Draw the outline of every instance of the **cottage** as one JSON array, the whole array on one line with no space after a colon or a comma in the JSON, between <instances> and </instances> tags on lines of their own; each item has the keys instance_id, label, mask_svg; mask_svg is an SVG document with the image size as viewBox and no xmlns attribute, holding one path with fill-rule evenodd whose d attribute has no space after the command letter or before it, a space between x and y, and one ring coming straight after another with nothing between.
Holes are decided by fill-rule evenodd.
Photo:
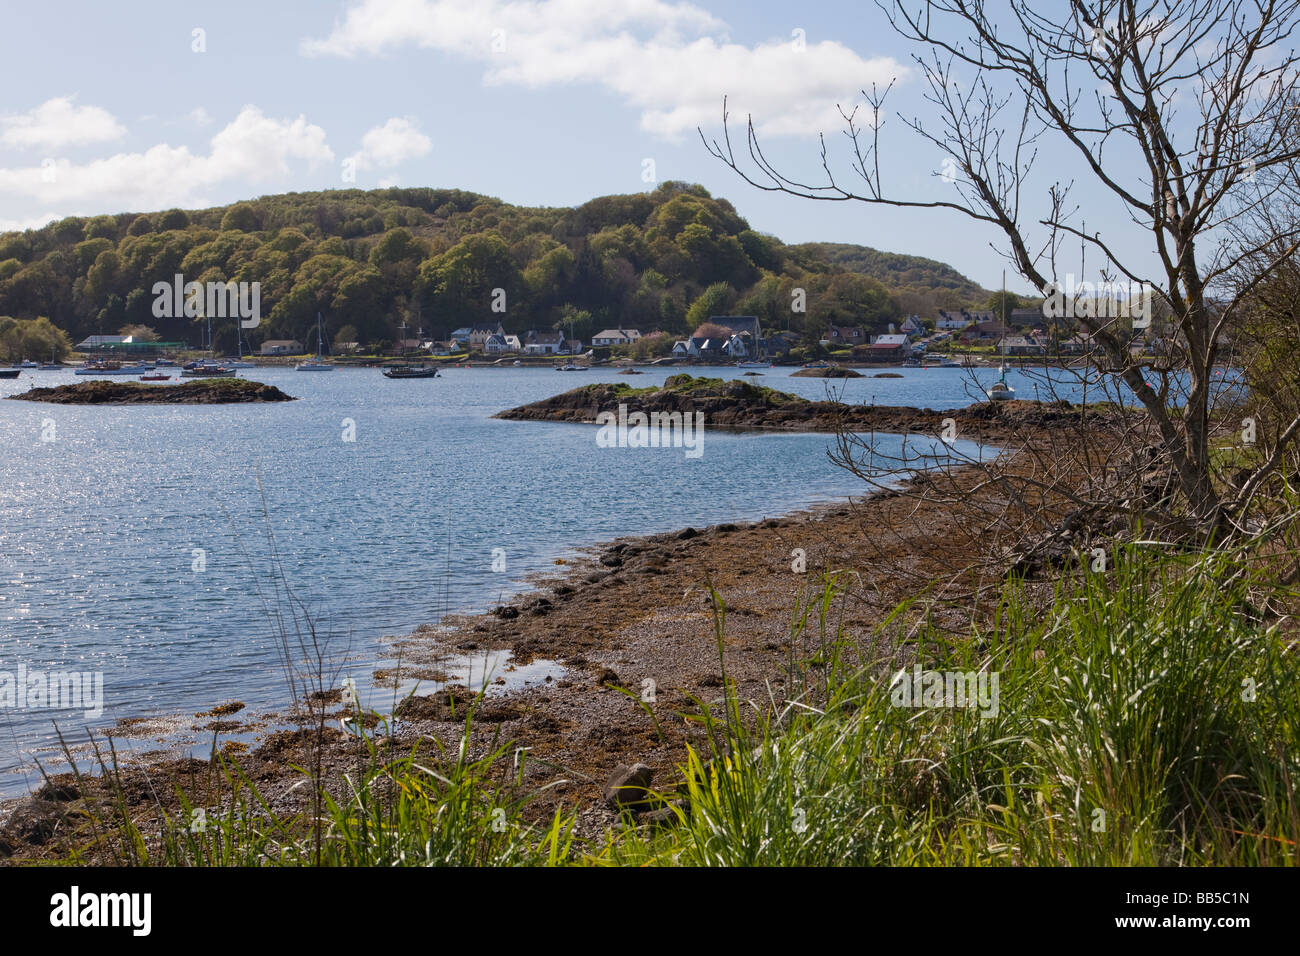
<instances>
[{"instance_id":1,"label":"cottage","mask_svg":"<svg viewBox=\"0 0 1300 956\"><path fill-rule=\"evenodd\" d=\"M1089 333L1080 333L1060 342L1059 350L1062 354L1071 355L1087 354L1095 351L1100 347Z\"/></svg>"},{"instance_id":2,"label":"cottage","mask_svg":"<svg viewBox=\"0 0 1300 956\"><path fill-rule=\"evenodd\" d=\"M515 353L523 351L523 345L518 335L509 334L504 336L506 347L506 351Z\"/></svg>"},{"instance_id":3,"label":"cottage","mask_svg":"<svg viewBox=\"0 0 1300 956\"><path fill-rule=\"evenodd\" d=\"M678 340L673 343L671 354L675 357L685 357L691 355L690 344L687 340Z\"/></svg>"},{"instance_id":4,"label":"cottage","mask_svg":"<svg viewBox=\"0 0 1300 956\"><path fill-rule=\"evenodd\" d=\"M795 333L788 331L779 331L767 337L761 344L769 355L784 355L798 344L798 337Z\"/></svg>"},{"instance_id":5,"label":"cottage","mask_svg":"<svg viewBox=\"0 0 1300 956\"><path fill-rule=\"evenodd\" d=\"M506 337L502 334L492 334L485 339L483 343L483 351L488 354L500 354L508 351L507 346Z\"/></svg>"},{"instance_id":6,"label":"cottage","mask_svg":"<svg viewBox=\"0 0 1300 956\"><path fill-rule=\"evenodd\" d=\"M1014 356L1040 356L1046 353L1045 346L1034 339L1020 335L1008 335L1001 338L997 344L997 349L1000 354Z\"/></svg>"},{"instance_id":7,"label":"cottage","mask_svg":"<svg viewBox=\"0 0 1300 956\"><path fill-rule=\"evenodd\" d=\"M528 354L561 354L567 350L563 331L547 331L531 330L525 335L523 351Z\"/></svg>"},{"instance_id":8,"label":"cottage","mask_svg":"<svg viewBox=\"0 0 1300 956\"><path fill-rule=\"evenodd\" d=\"M260 351L263 356L286 355L295 355L303 353L304 347L302 343L296 340L267 340L262 343Z\"/></svg>"},{"instance_id":9,"label":"cottage","mask_svg":"<svg viewBox=\"0 0 1300 956\"><path fill-rule=\"evenodd\" d=\"M922 321L917 315L913 314L901 323L900 331L910 337L915 337L922 336L925 331L925 327Z\"/></svg>"},{"instance_id":10,"label":"cottage","mask_svg":"<svg viewBox=\"0 0 1300 956\"><path fill-rule=\"evenodd\" d=\"M688 342L688 351L691 356L707 360L717 360L723 358L726 353L729 340L721 337L706 337L694 336Z\"/></svg>"},{"instance_id":11,"label":"cottage","mask_svg":"<svg viewBox=\"0 0 1300 956\"><path fill-rule=\"evenodd\" d=\"M908 336L900 333L878 335L870 345L857 351L866 361L881 362L903 361L910 356L912 349Z\"/></svg>"},{"instance_id":12,"label":"cottage","mask_svg":"<svg viewBox=\"0 0 1300 956\"><path fill-rule=\"evenodd\" d=\"M941 330L954 331L966 329L969 325L996 321L997 316L990 310L971 310L963 309L955 312L939 310L936 322L936 329Z\"/></svg>"},{"instance_id":13,"label":"cottage","mask_svg":"<svg viewBox=\"0 0 1300 956\"><path fill-rule=\"evenodd\" d=\"M741 360L756 357L757 353L751 335L747 332L735 333L728 339L724 348L725 353L734 360Z\"/></svg>"},{"instance_id":14,"label":"cottage","mask_svg":"<svg viewBox=\"0 0 1300 956\"><path fill-rule=\"evenodd\" d=\"M993 344L1009 334L1011 330L997 321L987 321L970 326L958 337L963 344Z\"/></svg>"},{"instance_id":15,"label":"cottage","mask_svg":"<svg viewBox=\"0 0 1300 956\"><path fill-rule=\"evenodd\" d=\"M493 335L504 335L504 329L500 322L493 323L476 323L470 329L468 339L471 348L484 348L485 343Z\"/></svg>"},{"instance_id":16,"label":"cottage","mask_svg":"<svg viewBox=\"0 0 1300 956\"><path fill-rule=\"evenodd\" d=\"M830 326L822 342L831 348L850 348L854 346L868 344L869 338L867 334L862 328Z\"/></svg>"},{"instance_id":17,"label":"cottage","mask_svg":"<svg viewBox=\"0 0 1300 956\"><path fill-rule=\"evenodd\" d=\"M593 337L592 344L597 347L603 347L623 345L630 345L642 337L638 329L624 329L620 328L602 330Z\"/></svg>"}]
</instances>

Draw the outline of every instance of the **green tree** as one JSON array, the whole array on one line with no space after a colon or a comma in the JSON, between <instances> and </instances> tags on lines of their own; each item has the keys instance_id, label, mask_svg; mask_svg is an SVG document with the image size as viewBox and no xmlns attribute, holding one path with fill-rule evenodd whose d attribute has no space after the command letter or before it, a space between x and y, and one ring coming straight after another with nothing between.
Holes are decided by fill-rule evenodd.
<instances>
[{"instance_id":1,"label":"green tree","mask_svg":"<svg viewBox=\"0 0 1300 956\"><path fill-rule=\"evenodd\" d=\"M704 323L713 315L725 314L735 297L734 291L726 282L718 282L707 287L691 304L686 314L686 323L688 327L694 328Z\"/></svg>"}]
</instances>

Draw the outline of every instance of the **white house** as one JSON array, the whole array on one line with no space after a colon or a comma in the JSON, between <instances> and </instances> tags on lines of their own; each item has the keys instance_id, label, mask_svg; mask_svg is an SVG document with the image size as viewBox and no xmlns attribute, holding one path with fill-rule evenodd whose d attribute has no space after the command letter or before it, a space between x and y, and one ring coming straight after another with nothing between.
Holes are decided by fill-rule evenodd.
<instances>
[{"instance_id":1,"label":"white house","mask_svg":"<svg viewBox=\"0 0 1300 956\"><path fill-rule=\"evenodd\" d=\"M302 354L304 347L302 343L296 340L265 340L261 346L261 355L291 355Z\"/></svg>"},{"instance_id":2,"label":"white house","mask_svg":"<svg viewBox=\"0 0 1300 956\"><path fill-rule=\"evenodd\" d=\"M487 340L494 335L504 335L504 329L499 322L493 323L476 323L470 328L469 341L471 347L483 348Z\"/></svg>"},{"instance_id":3,"label":"white house","mask_svg":"<svg viewBox=\"0 0 1300 956\"><path fill-rule=\"evenodd\" d=\"M683 357L692 354L690 347L690 342L686 340L676 340L672 348L671 354L676 357Z\"/></svg>"},{"instance_id":4,"label":"white house","mask_svg":"<svg viewBox=\"0 0 1300 956\"><path fill-rule=\"evenodd\" d=\"M506 351L513 352L519 352L523 351L523 346L518 335L509 334L504 336L506 345Z\"/></svg>"},{"instance_id":5,"label":"white house","mask_svg":"<svg viewBox=\"0 0 1300 956\"><path fill-rule=\"evenodd\" d=\"M567 351L563 331L542 331L532 330L527 333L524 342L524 352L528 354L560 354Z\"/></svg>"},{"instance_id":6,"label":"white house","mask_svg":"<svg viewBox=\"0 0 1300 956\"><path fill-rule=\"evenodd\" d=\"M993 322L996 317L992 311L974 311L963 309L957 312L948 312L944 310L939 310L935 329L952 331L964 329L973 323Z\"/></svg>"},{"instance_id":7,"label":"white house","mask_svg":"<svg viewBox=\"0 0 1300 956\"><path fill-rule=\"evenodd\" d=\"M622 345L630 345L642 337L638 329L624 329L620 328L603 330L593 336L592 345L598 347Z\"/></svg>"},{"instance_id":8,"label":"white house","mask_svg":"<svg viewBox=\"0 0 1300 956\"><path fill-rule=\"evenodd\" d=\"M924 334L925 329L924 325L918 316L913 314L901 323L900 330L901 332L910 336L916 336Z\"/></svg>"},{"instance_id":9,"label":"white house","mask_svg":"<svg viewBox=\"0 0 1300 956\"><path fill-rule=\"evenodd\" d=\"M483 349L485 353L492 354L499 354L507 351L507 344L505 335L494 333L486 338L483 342Z\"/></svg>"},{"instance_id":10,"label":"white house","mask_svg":"<svg viewBox=\"0 0 1300 956\"><path fill-rule=\"evenodd\" d=\"M728 339L725 350L730 357L737 360L749 358L752 352L751 345L751 336L747 333L735 333Z\"/></svg>"}]
</instances>

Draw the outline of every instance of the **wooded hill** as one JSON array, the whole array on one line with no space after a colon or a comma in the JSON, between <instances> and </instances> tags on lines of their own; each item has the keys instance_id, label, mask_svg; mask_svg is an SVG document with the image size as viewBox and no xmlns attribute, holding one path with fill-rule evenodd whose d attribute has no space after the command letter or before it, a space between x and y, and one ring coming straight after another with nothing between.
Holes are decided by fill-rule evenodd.
<instances>
[{"instance_id":1,"label":"wooded hill","mask_svg":"<svg viewBox=\"0 0 1300 956\"><path fill-rule=\"evenodd\" d=\"M752 229L730 203L695 185L667 181L652 192L601 197L574 208L529 208L454 189L406 188L287 193L215 208L63 219L37 230L0 234L0 316L48 317L74 340L136 324L153 327L164 340L200 341L199 319L155 317L153 285L181 273L186 281L260 281L263 323L245 335L254 346L267 338L313 339L317 311L323 313L329 338L370 344L391 342L405 320L408 337L442 338L459 326L499 319L508 332L560 326L586 342L599 329L619 326L684 334L713 314L757 314L766 328L790 328L815 341L828 323L864 325L877 332L912 312L980 305L989 294L944 264L851 245L821 243L789 245ZM218 351L234 347L234 321L226 320L215 336ZM493 291L504 289L506 312L492 313ZM805 290L806 311L793 311L797 289Z\"/></svg>"}]
</instances>

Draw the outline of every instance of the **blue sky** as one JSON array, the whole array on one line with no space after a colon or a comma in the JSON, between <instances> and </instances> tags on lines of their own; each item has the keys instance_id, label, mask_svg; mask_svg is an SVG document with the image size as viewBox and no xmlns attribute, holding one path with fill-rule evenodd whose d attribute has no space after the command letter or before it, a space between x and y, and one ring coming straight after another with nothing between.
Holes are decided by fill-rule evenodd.
<instances>
[{"instance_id":1,"label":"blue sky","mask_svg":"<svg viewBox=\"0 0 1300 956\"><path fill-rule=\"evenodd\" d=\"M835 104L855 102L861 87L898 77L894 108L909 114L923 109L920 78L909 63L915 48L898 38L873 4L642 0L349 0L345 2L77 3L47 0L9 8L0 38L0 80L8 94L0 108L0 229L25 228L58 216L212 205L279 191L392 185L464 188L523 205L571 205L602 194L643 191L645 160L653 160L655 178L695 181L732 201L753 226L790 242L819 240L851 242L943 260L987 287L998 287L1004 262L989 246L999 235L952 212L896 211L854 203L816 203L755 191L704 151L694 127L719 132L722 94L728 94L738 115L753 109L771 158L782 168L812 177L818 173L817 130L839 138ZM889 117L884 161L887 184L913 197L930 198L949 188L937 176L943 156ZM1086 207L1095 205L1094 225L1105 221L1105 199L1081 194ZM1053 177L1069 167L1069 156L1046 157Z\"/></svg>"}]
</instances>

